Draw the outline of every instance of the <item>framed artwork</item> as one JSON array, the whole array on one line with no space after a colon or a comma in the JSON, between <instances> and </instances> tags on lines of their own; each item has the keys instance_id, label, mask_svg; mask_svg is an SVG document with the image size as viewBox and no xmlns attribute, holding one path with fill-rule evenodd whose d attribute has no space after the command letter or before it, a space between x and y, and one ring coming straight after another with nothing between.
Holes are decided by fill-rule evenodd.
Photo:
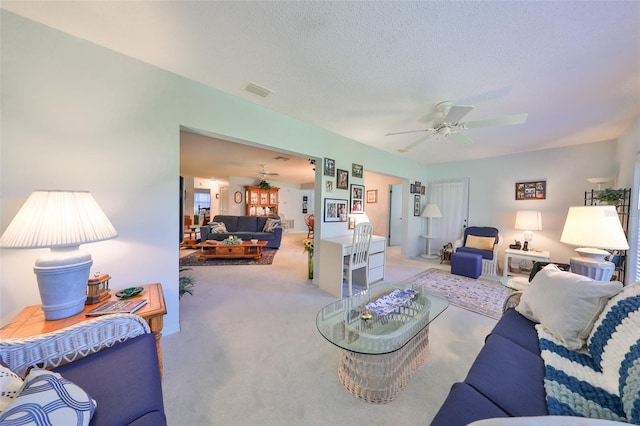
<instances>
[{"instance_id":1,"label":"framed artwork","mask_svg":"<svg viewBox=\"0 0 640 426\"><path fill-rule=\"evenodd\" d=\"M238 204L240 204L242 201L242 193L240 191L236 191L234 194L234 202Z\"/></svg>"},{"instance_id":2,"label":"framed artwork","mask_svg":"<svg viewBox=\"0 0 640 426\"><path fill-rule=\"evenodd\" d=\"M352 176L355 178L363 178L363 166L359 164L352 163Z\"/></svg>"},{"instance_id":3,"label":"framed artwork","mask_svg":"<svg viewBox=\"0 0 640 426\"><path fill-rule=\"evenodd\" d=\"M426 186L421 186L421 195L425 195L426 193Z\"/></svg>"},{"instance_id":4,"label":"framed artwork","mask_svg":"<svg viewBox=\"0 0 640 426\"><path fill-rule=\"evenodd\" d=\"M355 229L356 224L356 220L355 217L351 216L350 215L348 222L348 229Z\"/></svg>"},{"instance_id":5,"label":"framed artwork","mask_svg":"<svg viewBox=\"0 0 640 426\"><path fill-rule=\"evenodd\" d=\"M324 161L324 175L326 176L335 177L335 160L327 158L325 158Z\"/></svg>"},{"instance_id":6,"label":"framed artwork","mask_svg":"<svg viewBox=\"0 0 640 426\"><path fill-rule=\"evenodd\" d=\"M367 195L367 203L377 203L377 190L370 190L366 191Z\"/></svg>"},{"instance_id":7,"label":"framed artwork","mask_svg":"<svg viewBox=\"0 0 640 426\"><path fill-rule=\"evenodd\" d=\"M339 169L337 169L337 183L336 185L337 189L348 189L348 178L349 176L348 171Z\"/></svg>"},{"instance_id":8,"label":"framed artwork","mask_svg":"<svg viewBox=\"0 0 640 426\"><path fill-rule=\"evenodd\" d=\"M364 194L365 188L363 185L351 184L350 205L350 213L364 213Z\"/></svg>"},{"instance_id":9,"label":"framed artwork","mask_svg":"<svg viewBox=\"0 0 640 426\"><path fill-rule=\"evenodd\" d=\"M415 184L411 183L410 186L410 194L414 194L415 192Z\"/></svg>"},{"instance_id":10,"label":"framed artwork","mask_svg":"<svg viewBox=\"0 0 640 426\"><path fill-rule=\"evenodd\" d=\"M326 183L326 192L332 192L334 188L334 184L333 180L327 180Z\"/></svg>"},{"instance_id":11,"label":"framed artwork","mask_svg":"<svg viewBox=\"0 0 640 426\"><path fill-rule=\"evenodd\" d=\"M420 216L420 195L415 195L414 198L414 216Z\"/></svg>"},{"instance_id":12,"label":"framed artwork","mask_svg":"<svg viewBox=\"0 0 640 426\"><path fill-rule=\"evenodd\" d=\"M537 200L546 199L546 181L532 181L528 182L519 182L515 184L515 200Z\"/></svg>"},{"instance_id":13,"label":"framed artwork","mask_svg":"<svg viewBox=\"0 0 640 426\"><path fill-rule=\"evenodd\" d=\"M421 186L422 188L421 182L417 181L415 181L415 193L420 194L421 194Z\"/></svg>"},{"instance_id":14,"label":"framed artwork","mask_svg":"<svg viewBox=\"0 0 640 426\"><path fill-rule=\"evenodd\" d=\"M339 199L335 199L325 198L324 203L324 222L346 222L348 217L347 212L347 200Z\"/></svg>"}]
</instances>

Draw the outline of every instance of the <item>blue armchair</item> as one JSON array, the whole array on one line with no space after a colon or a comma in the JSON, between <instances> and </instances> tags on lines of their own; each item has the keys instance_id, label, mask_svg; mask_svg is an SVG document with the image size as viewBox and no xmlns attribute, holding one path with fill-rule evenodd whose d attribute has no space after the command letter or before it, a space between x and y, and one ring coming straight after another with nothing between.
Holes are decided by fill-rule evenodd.
<instances>
[{"instance_id":1,"label":"blue armchair","mask_svg":"<svg viewBox=\"0 0 640 426\"><path fill-rule=\"evenodd\" d=\"M454 251L466 252L467 253L478 254L482 256L482 275L498 275L498 253L499 233L498 229L491 227L483 227L471 226L466 228L462 240L457 240L454 244Z\"/></svg>"}]
</instances>

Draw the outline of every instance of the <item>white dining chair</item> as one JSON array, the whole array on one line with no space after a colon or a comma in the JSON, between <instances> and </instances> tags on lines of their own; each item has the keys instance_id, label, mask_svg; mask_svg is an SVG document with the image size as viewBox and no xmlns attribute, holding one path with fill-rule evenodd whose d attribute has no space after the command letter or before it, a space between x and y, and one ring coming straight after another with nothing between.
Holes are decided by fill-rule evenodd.
<instances>
[{"instance_id":1,"label":"white dining chair","mask_svg":"<svg viewBox=\"0 0 640 426\"><path fill-rule=\"evenodd\" d=\"M347 275L349 296L352 296L352 284L354 271L364 268L365 272L365 279L367 290L369 287L369 275L368 260L370 243L373 232L373 225L369 222L363 222L356 225L353 236L352 249L351 253L345 263L344 271Z\"/></svg>"}]
</instances>

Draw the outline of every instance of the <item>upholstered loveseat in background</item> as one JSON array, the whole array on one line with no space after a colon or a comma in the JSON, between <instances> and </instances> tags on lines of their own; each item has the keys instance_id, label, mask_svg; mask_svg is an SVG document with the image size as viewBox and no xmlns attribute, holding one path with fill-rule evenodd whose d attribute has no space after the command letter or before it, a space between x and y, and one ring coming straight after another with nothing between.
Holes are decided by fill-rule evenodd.
<instances>
[{"instance_id":1,"label":"upholstered loveseat in background","mask_svg":"<svg viewBox=\"0 0 640 426\"><path fill-rule=\"evenodd\" d=\"M283 229L279 217L251 216L215 215L209 224L200 228L200 235L202 241L210 240L221 241L228 238L233 235L247 241L251 239L256 239L267 242L266 248L279 248L281 243Z\"/></svg>"},{"instance_id":2,"label":"upholstered loveseat in background","mask_svg":"<svg viewBox=\"0 0 640 426\"><path fill-rule=\"evenodd\" d=\"M155 336L150 333L147 323L140 317L130 314L117 314L103 316L52 332L27 338L0 339L0 387L3 391L0 400L0 424L27 424L29 419L38 418L38 424L108 426L118 425L157 426L166 425L160 372Z\"/></svg>"},{"instance_id":3,"label":"upholstered loveseat in background","mask_svg":"<svg viewBox=\"0 0 640 426\"><path fill-rule=\"evenodd\" d=\"M640 424L640 283L624 287L618 282L599 282L583 276L560 270L550 264L537 274L523 293L518 307L507 310L491 332L463 382L454 384L447 398L432 422L434 426L444 425L448 426L463 425L485 419L497 419L490 424L501 425L497 418L549 416L577 416ZM558 417L542 417L537 424L558 424Z\"/></svg>"}]
</instances>

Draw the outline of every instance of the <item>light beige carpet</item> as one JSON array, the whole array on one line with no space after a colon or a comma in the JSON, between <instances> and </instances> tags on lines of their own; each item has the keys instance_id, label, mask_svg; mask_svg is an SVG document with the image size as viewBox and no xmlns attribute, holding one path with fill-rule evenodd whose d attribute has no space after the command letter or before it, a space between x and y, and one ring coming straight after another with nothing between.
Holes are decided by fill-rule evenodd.
<instances>
[{"instance_id":1,"label":"light beige carpet","mask_svg":"<svg viewBox=\"0 0 640 426\"><path fill-rule=\"evenodd\" d=\"M446 397L452 384L463 379L484 341L485 336L495 324L495 320L452 306L436 319L430 327L429 355L427 361L395 401L380 407L357 400L339 382L337 372L340 350L322 337L316 329L315 318L321 307L335 300L306 279L307 257L301 247L305 234L287 234L273 264L267 268L251 266L223 266L194 268L190 271L197 281L193 296L186 295L180 301L181 332L162 337L164 360L163 390L168 423L173 426L234 425L350 425L356 423L371 425L428 425ZM398 247L387 251L387 280L401 281L431 266L424 261L400 258Z\"/></svg>"}]
</instances>

